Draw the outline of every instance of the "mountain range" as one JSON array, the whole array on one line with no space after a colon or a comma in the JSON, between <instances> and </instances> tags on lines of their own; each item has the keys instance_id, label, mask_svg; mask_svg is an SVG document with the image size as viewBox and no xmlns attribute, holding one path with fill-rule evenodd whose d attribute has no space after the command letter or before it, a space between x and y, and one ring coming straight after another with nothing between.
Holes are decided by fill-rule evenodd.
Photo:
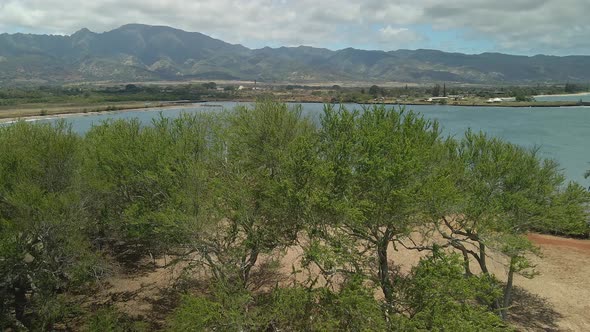
<instances>
[{"instance_id":1,"label":"mountain range","mask_svg":"<svg viewBox=\"0 0 590 332\"><path fill-rule=\"evenodd\" d=\"M17 84L45 84L75 82L102 81L122 82L139 81L202 79L211 80L256 80L266 82L290 82L295 83L318 82L413 82L417 83L442 82L485 84L516 84L586 82L590 80L590 56L519 56L496 53L486 53L471 55L430 50L400 50L392 51L362 50L350 48L335 51L307 46L253 49L219 40L197 32L188 32L170 27L130 24L99 34L84 28L70 36L22 34L0 34L0 85Z\"/></svg>"}]
</instances>

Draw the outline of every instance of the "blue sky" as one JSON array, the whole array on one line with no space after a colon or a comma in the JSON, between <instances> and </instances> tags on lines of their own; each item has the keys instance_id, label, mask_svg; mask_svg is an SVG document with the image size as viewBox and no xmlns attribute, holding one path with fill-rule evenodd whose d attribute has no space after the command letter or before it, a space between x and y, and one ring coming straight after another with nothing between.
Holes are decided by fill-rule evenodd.
<instances>
[{"instance_id":1,"label":"blue sky","mask_svg":"<svg viewBox=\"0 0 590 332\"><path fill-rule=\"evenodd\" d=\"M340 49L349 47L386 50L426 48L465 53L498 52L529 55L542 53L555 55L590 54L590 24L586 23L589 12L588 0L370 0L141 0L98 0L88 1L56 0L0 0L0 32L71 34L84 26L96 32L107 31L128 23L137 23L172 26L189 31L198 31L222 40L254 48L304 45Z\"/></svg>"}]
</instances>

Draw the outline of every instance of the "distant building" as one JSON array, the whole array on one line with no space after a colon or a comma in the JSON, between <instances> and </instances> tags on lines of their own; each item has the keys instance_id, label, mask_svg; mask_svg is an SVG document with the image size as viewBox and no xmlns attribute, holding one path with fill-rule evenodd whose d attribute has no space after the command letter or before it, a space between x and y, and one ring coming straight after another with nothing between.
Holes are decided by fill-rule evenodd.
<instances>
[{"instance_id":1,"label":"distant building","mask_svg":"<svg viewBox=\"0 0 590 332\"><path fill-rule=\"evenodd\" d=\"M426 100L429 102L434 102L438 101L445 100L449 99L449 97L431 97Z\"/></svg>"},{"instance_id":2,"label":"distant building","mask_svg":"<svg viewBox=\"0 0 590 332\"><path fill-rule=\"evenodd\" d=\"M463 100L465 97L462 95L448 95L448 98L456 101L461 100Z\"/></svg>"},{"instance_id":3,"label":"distant building","mask_svg":"<svg viewBox=\"0 0 590 332\"><path fill-rule=\"evenodd\" d=\"M516 98L514 97L494 97L496 98L491 98L486 101L487 103L491 103L508 102L515 102L516 100Z\"/></svg>"}]
</instances>

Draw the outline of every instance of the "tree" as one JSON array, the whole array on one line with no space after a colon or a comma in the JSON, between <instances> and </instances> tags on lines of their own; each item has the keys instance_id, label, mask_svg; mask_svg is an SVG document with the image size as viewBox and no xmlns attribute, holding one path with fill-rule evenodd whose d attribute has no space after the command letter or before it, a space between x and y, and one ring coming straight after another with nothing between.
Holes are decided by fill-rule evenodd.
<instances>
[{"instance_id":1,"label":"tree","mask_svg":"<svg viewBox=\"0 0 590 332\"><path fill-rule=\"evenodd\" d=\"M375 98L379 96L382 92L381 88L380 88L376 85L372 85L369 89L368 93Z\"/></svg>"},{"instance_id":2,"label":"tree","mask_svg":"<svg viewBox=\"0 0 590 332\"><path fill-rule=\"evenodd\" d=\"M212 90L216 89L217 88L217 84L214 82L209 82L207 83L203 83L202 85L205 89Z\"/></svg>"},{"instance_id":3,"label":"tree","mask_svg":"<svg viewBox=\"0 0 590 332\"><path fill-rule=\"evenodd\" d=\"M518 94L515 96L515 100L518 102L533 102L534 100L534 98L533 97L522 94Z\"/></svg>"},{"instance_id":4,"label":"tree","mask_svg":"<svg viewBox=\"0 0 590 332\"><path fill-rule=\"evenodd\" d=\"M441 88L439 84L436 84L433 88L431 93L433 97L438 97L440 94Z\"/></svg>"},{"instance_id":5,"label":"tree","mask_svg":"<svg viewBox=\"0 0 590 332\"><path fill-rule=\"evenodd\" d=\"M526 259L526 253L535 253L536 249L524 236L526 232L550 223L556 223L561 219L572 217L583 219L584 206L580 200L567 203L556 198L561 196L561 188L564 178L556 161L538 159L537 150L528 150L495 138L489 138L484 134L478 134L468 131L451 153L449 168L456 170L455 177L457 183L448 190L456 190L455 194L449 194L450 209L441 209L433 221L443 237L448 240L448 244L463 254L466 274L472 275L469 265L469 257L475 259L483 275L491 275L487 265L488 250L494 250L505 254L509 261L508 284L505 290L503 304L499 299L494 306L505 317L506 312L504 308L510 303L513 273L520 273L526 276L532 276L531 265Z\"/></svg>"},{"instance_id":6,"label":"tree","mask_svg":"<svg viewBox=\"0 0 590 332\"><path fill-rule=\"evenodd\" d=\"M132 92L130 93L141 91L141 88L136 85L132 84L127 84L125 87L125 91L128 92Z\"/></svg>"},{"instance_id":7,"label":"tree","mask_svg":"<svg viewBox=\"0 0 590 332\"><path fill-rule=\"evenodd\" d=\"M87 202L87 208L92 218L91 227L97 246L118 244L122 252L130 251L140 255L156 255L184 243L187 239L186 228L198 221L199 212L207 206L206 163L210 151L218 147L209 138L215 124L215 115L187 115L175 120L161 118L153 122L152 126L144 126L137 120L107 122L92 128L86 135L82 173L84 177L83 194Z\"/></svg>"},{"instance_id":8,"label":"tree","mask_svg":"<svg viewBox=\"0 0 590 332\"><path fill-rule=\"evenodd\" d=\"M337 291L322 287L306 288L298 286L290 287L277 287L265 294L258 294L240 289L232 290L226 286L215 286L211 294L203 296L186 296L170 318L171 331L215 330L234 331L246 330L251 331L386 331L388 325L380 311L380 303L375 298L371 289L357 281L350 281L340 286Z\"/></svg>"},{"instance_id":9,"label":"tree","mask_svg":"<svg viewBox=\"0 0 590 332\"><path fill-rule=\"evenodd\" d=\"M83 202L78 198L77 189L78 148L81 139L63 121L54 125L19 122L10 126L0 126L0 328L13 328L20 331L23 326L33 330L51 329L51 325L67 313L61 293L83 285L95 276L100 276L104 271L104 266L94 253L83 231L86 218L83 208Z\"/></svg>"},{"instance_id":10,"label":"tree","mask_svg":"<svg viewBox=\"0 0 590 332\"><path fill-rule=\"evenodd\" d=\"M394 304L394 296L389 253L389 248L410 232L416 224L426 192L435 185L431 177L441 140L437 123L428 121L412 112L398 111L381 106L367 109L361 112L326 106L321 121L320 141L317 154L319 159L316 171L318 192L314 196L314 215L309 218L309 244L306 254L306 262L316 264L328 279L336 275L347 277L362 275L376 282L381 288L390 311Z\"/></svg>"},{"instance_id":11,"label":"tree","mask_svg":"<svg viewBox=\"0 0 590 332\"><path fill-rule=\"evenodd\" d=\"M301 106L289 107L285 104L267 101L257 103L252 107L238 107L225 118L227 126L221 136L225 151L212 166L215 174L215 195L218 200L215 204L216 210L207 223L193 230L194 247L216 279L236 282L244 287L250 286L250 275L261 254L267 254L290 245L296 241L301 227L300 214L305 208L302 204L303 198L299 196L306 184L305 178L309 172L309 166L306 160L310 158L308 146L314 130L311 122L301 116Z\"/></svg>"}]
</instances>

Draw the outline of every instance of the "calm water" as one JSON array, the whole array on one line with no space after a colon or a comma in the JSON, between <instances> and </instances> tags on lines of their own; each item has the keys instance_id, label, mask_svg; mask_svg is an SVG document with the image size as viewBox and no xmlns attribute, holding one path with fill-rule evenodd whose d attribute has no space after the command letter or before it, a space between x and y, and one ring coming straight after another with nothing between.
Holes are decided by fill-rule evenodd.
<instances>
[{"instance_id":1,"label":"calm water","mask_svg":"<svg viewBox=\"0 0 590 332\"><path fill-rule=\"evenodd\" d=\"M560 162L568 179L579 182L587 188L590 184L590 180L584 179L583 175L586 170L590 169L590 107L536 108L469 107L426 105L408 107L421 113L427 118L439 120L445 134L461 138L466 129L470 128L477 131L481 130L514 143L528 147L538 146L543 157L556 159ZM137 118L147 124L161 113L167 117L177 117L184 112L221 111L224 107L229 108L234 107L238 103L228 102L211 102L213 103L197 104L193 107L178 109L143 110L104 114L94 114L66 117L67 121L72 123L75 130L82 134L89 130L92 125L108 119L120 119ZM323 104L303 104L304 112L315 118L319 117L323 108ZM357 105L346 105L352 108L361 108Z\"/></svg>"},{"instance_id":2,"label":"calm water","mask_svg":"<svg viewBox=\"0 0 590 332\"><path fill-rule=\"evenodd\" d=\"M555 96L535 96L536 101L577 101L581 100L585 102L590 102L590 93L586 93L588 94L571 95Z\"/></svg>"}]
</instances>

